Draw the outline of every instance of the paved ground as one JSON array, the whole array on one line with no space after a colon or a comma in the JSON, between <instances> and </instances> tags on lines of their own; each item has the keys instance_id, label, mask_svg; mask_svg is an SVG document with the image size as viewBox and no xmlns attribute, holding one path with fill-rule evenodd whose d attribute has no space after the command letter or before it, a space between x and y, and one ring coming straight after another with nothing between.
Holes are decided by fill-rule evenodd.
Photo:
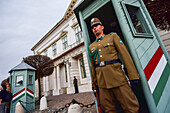
<instances>
[{"instance_id":1,"label":"paved ground","mask_svg":"<svg viewBox=\"0 0 170 113\"><path fill-rule=\"evenodd\" d=\"M63 107L68 103L72 102L73 98L74 99L80 103L83 103L85 105L92 104L94 101L94 96L92 92L84 92L86 93L70 94L64 94L56 96L48 96L47 99L49 102L48 101L47 105L49 108L49 109L42 111L37 110L39 109L39 106L36 106L36 110L31 112L34 113L52 113ZM94 105L90 108L83 108L84 112L85 113L96 113L96 106ZM59 112L62 113L67 113L67 109L64 109L63 112Z\"/></svg>"},{"instance_id":2,"label":"paved ground","mask_svg":"<svg viewBox=\"0 0 170 113\"><path fill-rule=\"evenodd\" d=\"M94 101L94 97L93 92L84 92L86 93L70 94L64 94L56 96L49 96L47 97L48 103L47 102L48 108L48 109L41 111L39 109L39 104L34 111L31 111L31 113L58 113L55 111L57 111L61 108L65 107L66 104L72 102L73 98L74 99L80 103L83 103L85 105L92 104ZM146 102L145 102L142 94L140 93L142 95L137 94L138 96L138 100L140 105L138 106L140 106L139 113L149 113L148 109L146 105ZM84 112L82 113L97 113L96 110L96 106L94 105L90 108L83 108ZM121 108L119 104L117 104L118 113L124 113ZM67 113L68 108L67 110L67 108L62 111L63 112L57 112L60 113Z\"/></svg>"}]
</instances>

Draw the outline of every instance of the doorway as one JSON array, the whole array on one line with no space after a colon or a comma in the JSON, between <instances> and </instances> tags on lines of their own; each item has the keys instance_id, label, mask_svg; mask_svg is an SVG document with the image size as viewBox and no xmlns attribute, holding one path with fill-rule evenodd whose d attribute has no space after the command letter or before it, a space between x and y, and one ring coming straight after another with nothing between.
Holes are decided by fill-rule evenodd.
<instances>
[{"instance_id":1,"label":"doorway","mask_svg":"<svg viewBox=\"0 0 170 113\"><path fill-rule=\"evenodd\" d=\"M119 24L115 13L112 5L110 1L109 3L108 3L102 7L97 11L86 19L85 21L87 24L87 29L88 27L89 36L92 44L93 41L95 41L95 37L91 29L90 22L91 18L96 17L100 19L103 24L105 28L104 29L104 34L108 34L112 32L116 32L122 40L123 42L124 40Z\"/></svg>"},{"instance_id":2,"label":"doorway","mask_svg":"<svg viewBox=\"0 0 170 113\"><path fill-rule=\"evenodd\" d=\"M122 24L120 23L119 23L116 15L111 2L109 2L106 4L94 13L88 17L85 21L87 26L88 31L91 43L95 41L95 37L91 29L91 27L90 22L91 18L95 17L99 18L104 26L104 34L108 34L112 32L116 32L121 39L124 43L128 50L129 50L128 48L128 44L126 42L124 37L123 37L121 29L119 24ZM146 100L144 96L143 90L141 84L139 83L137 87L134 91L135 94L138 99L140 108L139 109L139 113L149 113L148 106L147 108ZM117 104L118 113L124 113L118 101Z\"/></svg>"}]
</instances>

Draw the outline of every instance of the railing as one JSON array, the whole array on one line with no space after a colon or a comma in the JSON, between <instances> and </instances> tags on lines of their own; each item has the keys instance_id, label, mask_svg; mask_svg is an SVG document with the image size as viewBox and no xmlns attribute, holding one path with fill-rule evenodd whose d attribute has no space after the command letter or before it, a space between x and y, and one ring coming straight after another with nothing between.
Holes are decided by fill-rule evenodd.
<instances>
[{"instance_id":1,"label":"railing","mask_svg":"<svg viewBox=\"0 0 170 113\"><path fill-rule=\"evenodd\" d=\"M95 102L94 102L90 104L84 105L84 104L79 102L74 99L70 102L65 104L65 106L55 110L56 111L47 110L48 113L66 113L67 112L69 107L71 107L69 106L73 104L77 104L82 108L91 108L94 104L95 106ZM35 102L29 102L31 103L24 102L20 100L19 101L21 105L25 110L27 113L31 113L34 111L30 111L23 105L26 104L30 104L35 103L39 101L41 100L39 100ZM41 113L41 111L39 112Z\"/></svg>"}]
</instances>

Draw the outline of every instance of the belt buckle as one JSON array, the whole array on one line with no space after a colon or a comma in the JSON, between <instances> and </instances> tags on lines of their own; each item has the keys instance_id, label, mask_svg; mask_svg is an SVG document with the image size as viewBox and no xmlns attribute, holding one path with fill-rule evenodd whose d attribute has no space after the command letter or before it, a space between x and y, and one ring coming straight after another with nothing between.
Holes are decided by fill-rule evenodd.
<instances>
[{"instance_id":1,"label":"belt buckle","mask_svg":"<svg viewBox=\"0 0 170 113\"><path fill-rule=\"evenodd\" d=\"M104 61L101 61L100 64L100 66L104 66L105 65Z\"/></svg>"}]
</instances>

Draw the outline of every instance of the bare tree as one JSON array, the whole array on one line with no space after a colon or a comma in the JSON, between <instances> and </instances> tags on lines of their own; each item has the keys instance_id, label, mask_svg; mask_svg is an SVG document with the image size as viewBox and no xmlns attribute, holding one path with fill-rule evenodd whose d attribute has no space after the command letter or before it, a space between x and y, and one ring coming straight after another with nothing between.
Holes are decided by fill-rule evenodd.
<instances>
[{"instance_id":1,"label":"bare tree","mask_svg":"<svg viewBox=\"0 0 170 113\"><path fill-rule=\"evenodd\" d=\"M53 73L54 66L53 61L54 60L51 60L48 56L42 55L32 55L34 56L29 56L24 59L24 62L28 63L28 64L37 69L35 73L35 80L39 79L38 80L39 94L39 99L41 96L41 85L40 78L47 76L48 76Z\"/></svg>"},{"instance_id":2,"label":"bare tree","mask_svg":"<svg viewBox=\"0 0 170 113\"><path fill-rule=\"evenodd\" d=\"M168 30L169 32L170 28L170 0L143 0L153 20L155 25L159 28L163 30Z\"/></svg>"}]
</instances>

